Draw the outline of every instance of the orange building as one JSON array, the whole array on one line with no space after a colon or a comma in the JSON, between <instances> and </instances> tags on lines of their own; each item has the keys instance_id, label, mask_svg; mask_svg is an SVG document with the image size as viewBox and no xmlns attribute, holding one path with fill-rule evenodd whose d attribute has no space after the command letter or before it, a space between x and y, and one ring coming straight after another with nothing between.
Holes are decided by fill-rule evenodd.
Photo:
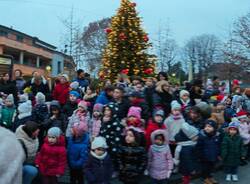
<instances>
[{"instance_id":1,"label":"orange building","mask_svg":"<svg viewBox=\"0 0 250 184\"><path fill-rule=\"evenodd\" d=\"M30 77L33 71L38 71L44 75L50 77L54 77L61 73L66 73L73 77L75 69L75 65L73 61L73 58L63 53L56 51L56 47L41 40L36 37L31 36L16 30L0 25L0 54L13 56L13 71L16 69L21 69L24 75L25 76ZM46 71L47 66L51 66L51 71Z\"/></svg>"}]
</instances>

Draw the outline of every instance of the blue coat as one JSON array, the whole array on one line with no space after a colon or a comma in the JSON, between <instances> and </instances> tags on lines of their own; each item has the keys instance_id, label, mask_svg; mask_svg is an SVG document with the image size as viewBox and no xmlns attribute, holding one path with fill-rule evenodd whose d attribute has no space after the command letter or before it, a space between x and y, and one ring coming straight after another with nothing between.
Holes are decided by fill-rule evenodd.
<instances>
[{"instance_id":1,"label":"blue coat","mask_svg":"<svg viewBox=\"0 0 250 184\"><path fill-rule=\"evenodd\" d=\"M78 82L80 87L85 88L89 86L89 81L86 79L81 79L77 78L73 81L77 81Z\"/></svg>"},{"instance_id":2,"label":"blue coat","mask_svg":"<svg viewBox=\"0 0 250 184\"><path fill-rule=\"evenodd\" d=\"M97 98L95 104L99 103L100 104L105 105L109 103L110 102L112 101L108 99L107 95L103 90Z\"/></svg>"},{"instance_id":3,"label":"blue coat","mask_svg":"<svg viewBox=\"0 0 250 184\"><path fill-rule=\"evenodd\" d=\"M87 180L89 184L109 184L110 182L113 170L112 163L111 159L110 158L108 154L103 160L95 158L95 157L90 154L89 158L86 165L85 166L85 175Z\"/></svg>"},{"instance_id":4,"label":"blue coat","mask_svg":"<svg viewBox=\"0 0 250 184\"><path fill-rule=\"evenodd\" d=\"M69 167L75 169L79 169L83 168L86 163L88 158L89 146L89 142L90 142L88 134L84 134L84 136L83 137L79 139L75 139L72 137L71 136L68 140L67 152L68 160Z\"/></svg>"},{"instance_id":5,"label":"blue coat","mask_svg":"<svg viewBox=\"0 0 250 184\"><path fill-rule=\"evenodd\" d=\"M203 161L216 162L220 153L220 139L219 134L209 136L202 130L199 135L198 141L196 146L199 159L200 159Z\"/></svg>"}]
</instances>

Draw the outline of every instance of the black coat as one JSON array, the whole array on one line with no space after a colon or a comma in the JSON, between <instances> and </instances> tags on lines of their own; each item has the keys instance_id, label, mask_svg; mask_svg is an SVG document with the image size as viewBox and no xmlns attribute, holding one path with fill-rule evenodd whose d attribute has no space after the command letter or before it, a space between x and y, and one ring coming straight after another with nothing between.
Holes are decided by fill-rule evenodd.
<instances>
[{"instance_id":1,"label":"black coat","mask_svg":"<svg viewBox=\"0 0 250 184\"><path fill-rule=\"evenodd\" d=\"M126 117L127 117L128 109L129 111L130 104L128 99L122 99L122 101L120 103L115 101L113 102L116 103L119 109L118 113L117 111L117 116L119 120L121 120Z\"/></svg>"},{"instance_id":2,"label":"black coat","mask_svg":"<svg viewBox=\"0 0 250 184\"><path fill-rule=\"evenodd\" d=\"M0 81L0 92L4 92L2 93L9 95L9 94L13 94L14 99L15 103L16 105L18 101L18 91L16 86L14 82L9 81L5 83L4 81Z\"/></svg>"},{"instance_id":3,"label":"black coat","mask_svg":"<svg viewBox=\"0 0 250 184\"><path fill-rule=\"evenodd\" d=\"M68 117L72 116L73 112L78 108L78 104L76 103L72 103L69 101L64 105L63 110L62 112Z\"/></svg>"},{"instance_id":4,"label":"black coat","mask_svg":"<svg viewBox=\"0 0 250 184\"><path fill-rule=\"evenodd\" d=\"M153 106L154 108L159 107L163 108L164 111L166 116L171 112L171 103L173 99L172 95L167 92L161 92L163 93L156 91L153 94Z\"/></svg>"},{"instance_id":5,"label":"black coat","mask_svg":"<svg viewBox=\"0 0 250 184\"><path fill-rule=\"evenodd\" d=\"M29 121L33 121L33 120L32 116L28 116L21 119L17 118L19 117L17 115L14 121L12 130L15 132L17 128L21 125L23 125L27 122Z\"/></svg>"},{"instance_id":6,"label":"black coat","mask_svg":"<svg viewBox=\"0 0 250 184\"><path fill-rule=\"evenodd\" d=\"M47 118L48 120L49 112L48 108L46 104L38 104L33 108L32 113L32 118L36 123L40 124L40 125L44 123Z\"/></svg>"},{"instance_id":7,"label":"black coat","mask_svg":"<svg viewBox=\"0 0 250 184\"><path fill-rule=\"evenodd\" d=\"M111 179L113 170L112 163L112 162L109 156L108 155L102 160L96 158L90 154L87 162L85 166L85 175L87 180L89 184L109 184Z\"/></svg>"},{"instance_id":8,"label":"black coat","mask_svg":"<svg viewBox=\"0 0 250 184\"><path fill-rule=\"evenodd\" d=\"M208 135L202 130L199 135L198 141L196 147L197 152L198 156L201 161L216 162L220 153L220 143L221 143L220 139L219 134L212 135Z\"/></svg>"},{"instance_id":9,"label":"black coat","mask_svg":"<svg viewBox=\"0 0 250 184\"><path fill-rule=\"evenodd\" d=\"M154 89L156 88L152 87L149 87L151 88L145 88L144 92L144 96L147 103L148 103L149 111L152 112L153 112L153 97Z\"/></svg>"},{"instance_id":10,"label":"black coat","mask_svg":"<svg viewBox=\"0 0 250 184\"><path fill-rule=\"evenodd\" d=\"M44 127L46 131L49 129L53 127L57 127L60 128L63 133L65 133L68 123L66 116L62 113L61 112L58 118L57 116L57 118L53 120L49 118L45 121L44 126Z\"/></svg>"},{"instance_id":11,"label":"black coat","mask_svg":"<svg viewBox=\"0 0 250 184\"><path fill-rule=\"evenodd\" d=\"M127 183L136 183L138 182L140 177L143 175L144 171L146 168L147 158L147 154L145 148L140 146L136 146L124 145L125 146L121 146L118 152L119 173L119 177L122 182Z\"/></svg>"},{"instance_id":12,"label":"black coat","mask_svg":"<svg viewBox=\"0 0 250 184\"><path fill-rule=\"evenodd\" d=\"M48 84L48 83L41 82L40 85L38 85L30 81L26 83L24 87L24 88L27 87L31 87L31 89L33 97L35 97L38 92L39 92L43 93L46 97L46 101L49 101L51 97L50 90Z\"/></svg>"}]
</instances>

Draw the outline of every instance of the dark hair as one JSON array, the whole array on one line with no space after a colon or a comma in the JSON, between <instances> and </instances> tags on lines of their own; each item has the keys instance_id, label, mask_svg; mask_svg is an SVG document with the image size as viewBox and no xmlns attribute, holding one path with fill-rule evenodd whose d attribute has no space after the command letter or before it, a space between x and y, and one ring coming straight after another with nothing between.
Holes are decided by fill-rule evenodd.
<instances>
[{"instance_id":1,"label":"dark hair","mask_svg":"<svg viewBox=\"0 0 250 184\"><path fill-rule=\"evenodd\" d=\"M214 81L220 78L217 76L213 76L212 81Z\"/></svg>"},{"instance_id":2,"label":"dark hair","mask_svg":"<svg viewBox=\"0 0 250 184\"><path fill-rule=\"evenodd\" d=\"M22 128L25 133L30 137L32 137L33 132L34 132L39 129L39 125L35 122L31 121L27 121L23 127Z\"/></svg>"},{"instance_id":3,"label":"dark hair","mask_svg":"<svg viewBox=\"0 0 250 184\"><path fill-rule=\"evenodd\" d=\"M131 81L136 80L137 80L141 82L142 82L142 80L140 76L131 76Z\"/></svg>"},{"instance_id":4,"label":"dark hair","mask_svg":"<svg viewBox=\"0 0 250 184\"><path fill-rule=\"evenodd\" d=\"M105 87L104 91L107 92L114 91L114 86L113 85L109 85Z\"/></svg>"},{"instance_id":5,"label":"dark hair","mask_svg":"<svg viewBox=\"0 0 250 184\"><path fill-rule=\"evenodd\" d=\"M190 106L189 112L192 112L190 111L197 113L197 114L201 114L201 112L200 108L196 106L192 106L191 108Z\"/></svg>"},{"instance_id":6,"label":"dark hair","mask_svg":"<svg viewBox=\"0 0 250 184\"><path fill-rule=\"evenodd\" d=\"M157 80L160 81L160 76L161 74L164 78L165 76L165 80L168 80L168 74L166 72L160 71L162 72L159 72L157 76Z\"/></svg>"},{"instance_id":7,"label":"dark hair","mask_svg":"<svg viewBox=\"0 0 250 184\"><path fill-rule=\"evenodd\" d=\"M137 131L132 128L129 128L127 131L127 132L130 131L132 132L135 138L135 142L137 146L145 146L145 140L142 133L141 133Z\"/></svg>"},{"instance_id":8,"label":"dark hair","mask_svg":"<svg viewBox=\"0 0 250 184\"><path fill-rule=\"evenodd\" d=\"M163 139L161 140L165 141L165 138L163 134L159 134L155 136L154 139L154 140L159 139Z\"/></svg>"},{"instance_id":9,"label":"dark hair","mask_svg":"<svg viewBox=\"0 0 250 184\"><path fill-rule=\"evenodd\" d=\"M118 86L114 88L114 90L118 90L122 92L123 93L125 93L125 91L123 87L119 86Z\"/></svg>"},{"instance_id":10,"label":"dark hair","mask_svg":"<svg viewBox=\"0 0 250 184\"><path fill-rule=\"evenodd\" d=\"M82 69L78 69L77 72L78 77L80 74L84 72L84 70Z\"/></svg>"},{"instance_id":11,"label":"dark hair","mask_svg":"<svg viewBox=\"0 0 250 184\"><path fill-rule=\"evenodd\" d=\"M20 69L16 69L14 72L15 74L18 70L20 74L21 77L23 75L22 71Z\"/></svg>"}]
</instances>

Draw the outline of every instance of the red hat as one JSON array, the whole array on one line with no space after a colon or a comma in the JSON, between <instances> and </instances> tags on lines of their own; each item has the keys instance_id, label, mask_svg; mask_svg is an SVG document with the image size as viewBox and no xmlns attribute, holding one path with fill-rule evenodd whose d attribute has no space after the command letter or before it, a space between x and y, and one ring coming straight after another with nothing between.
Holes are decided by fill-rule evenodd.
<instances>
[{"instance_id":1,"label":"red hat","mask_svg":"<svg viewBox=\"0 0 250 184\"><path fill-rule=\"evenodd\" d=\"M237 113L237 118L239 119L248 117L247 116L247 112L242 110Z\"/></svg>"},{"instance_id":2,"label":"red hat","mask_svg":"<svg viewBox=\"0 0 250 184\"><path fill-rule=\"evenodd\" d=\"M239 80L235 79L233 81L233 85L235 85L239 86L240 83Z\"/></svg>"}]
</instances>

